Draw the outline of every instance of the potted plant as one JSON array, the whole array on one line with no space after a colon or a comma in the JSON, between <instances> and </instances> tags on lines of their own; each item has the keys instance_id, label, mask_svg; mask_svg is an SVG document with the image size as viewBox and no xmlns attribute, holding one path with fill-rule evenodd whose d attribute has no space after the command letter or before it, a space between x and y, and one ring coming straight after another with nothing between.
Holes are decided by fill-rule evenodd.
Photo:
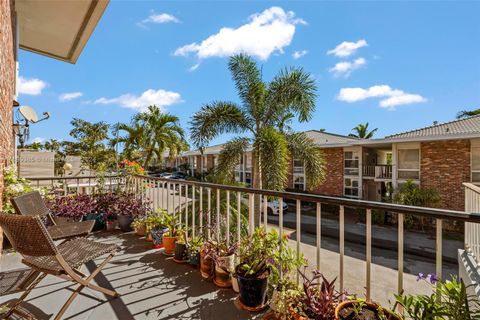
<instances>
[{"instance_id":1,"label":"potted plant","mask_svg":"<svg viewBox=\"0 0 480 320\"><path fill-rule=\"evenodd\" d=\"M237 242L230 246L223 242L216 240L210 240L207 248L206 257L212 259L214 264L214 276L213 281L218 287L223 288L228 288L232 286L232 274L234 270L234 255L240 245Z\"/></svg>"},{"instance_id":2,"label":"potted plant","mask_svg":"<svg viewBox=\"0 0 480 320\"><path fill-rule=\"evenodd\" d=\"M291 299L291 303L287 306L288 312L294 319L302 319L329 320L334 319L337 304L345 297L346 293L342 292L338 292L335 288L335 283L336 279L329 281L323 274L316 270L312 271L312 276L307 276L306 272L306 267L304 267L302 271L298 270L303 280L301 294L298 295L296 301Z\"/></svg>"},{"instance_id":3,"label":"potted plant","mask_svg":"<svg viewBox=\"0 0 480 320\"><path fill-rule=\"evenodd\" d=\"M177 240L179 235L179 231L181 231L180 227L177 220L178 220L177 216L171 215L164 211L162 216L164 224L168 231L164 233L162 239L164 247L164 253L167 255L174 255L175 251L175 243Z\"/></svg>"},{"instance_id":4,"label":"potted plant","mask_svg":"<svg viewBox=\"0 0 480 320\"><path fill-rule=\"evenodd\" d=\"M425 275L421 273L417 277L417 281L426 281L432 285L432 294L428 295L396 295L397 304L402 306L405 314L412 320L423 320L448 319L463 320L480 319L480 303L476 295L468 293L469 289L472 285L466 286L462 280L458 280L454 275L449 280L439 281L435 274L431 274Z\"/></svg>"},{"instance_id":5,"label":"potted plant","mask_svg":"<svg viewBox=\"0 0 480 320\"><path fill-rule=\"evenodd\" d=\"M207 279L205 280L210 279L213 277L214 271L214 263L213 259L209 256L208 257L208 253L211 249L210 250L211 243L207 242L205 242L202 246L200 252L200 271L202 278Z\"/></svg>"},{"instance_id":6,"label":"potted plant","mask_svg":"<svg viewBox=\"0 0 480 320\"><path fill-rule=\"evenodd\" d=\"M148 216L145 220L145 225L147 236L153 244L153 248L163 248L163 234L167 232L168 230L165 225L163 218L163 214L156 213Z\"/></svg>"},{"instance_id":7,"label":"potted plant","mask_svg":"<svg viewBox=\"0 0 480 320\"><path fill-rule=\"evenodd\" d=\"M279 244L278 233L273 229L268 233L262 228L257 228L251 236L242 240L240 246L238 255L239 259L239 263L235 269L239 286L239 302L241 306L248 310L255 311L263 309L265 306L268 281L272 268L276 263L275 258L279 249Z\"/></svg>"},{"instance_id":8,"label":"potted plant","mask_svg":"<svg viewBox=\"0 0 480 320\"><path fill-rule=\"evenodd\" d=\"M185 263L189 261L187 245L186 238L186 232L183 230L178 229L177 232L179 235L175 243L175 252L173 260L178 263Z\"/></svg>"},{"instance_id":9,"label":"potted plant","mask_svg":"<svg viewBox=\"0 0 480 320\"><path fill-rule=\"evenodd\" d=\"M202 247L204 242L203 237L199 236L196 236L189 240L187 238L187 249L189 258L189 262L192 266L197 267L200 265L200 251Z\"/></svg>"},{"instance_id":10,"label":"potted plant","mask_svg":"<svg viewBox=\"0 0 480 320\"><path fill-rule=\"evenodd\" d=\"M280 280L273 294L269 304L271 312L266 314L263 319L266 320L285 320L289 319L300 320L307 320L306 316L299 310L298 311L299 301L304 297L303 291L289 278Z\"/></svg>"},{"instance_id":11,"label":"potted plant","mask_svg":"<svg viewBox=\"0 0 480 320\"><path fill-rule=\"evenodd\" d=\"M74 194L76 195L56 196L45 203L49 209L54 215L59 217L77 221L84 220L96 220L92 231L97 231L105 229L105 212L100 209L96 200L93 196L86 194Z\"/></svg>"},{"instance_id":12,"label":"potted plant","mask_svg":"<svg viewBox=\"0 0 480 320\"><path fill-rule=\"evenodd\" d=\"M141 236L145 236L146 234L146 218L144 217L137 217L132 223L131 225L132 227L135 231L137 235Z\"/></svg>"},{"instance_id":13,"label":"potted plant","mask_svg":"<svg viewBox=\"0 0 480 320\"><path fill-rule=\"evenodd\" d=\"M400 316L396 315L392 311L385 309L381 306L375 303L366 301L363 299L353 299L342 302L336 307L335 312L335 320L345 320L349 319L354 320L401 320Z\"/></svg>"}]
</instances>

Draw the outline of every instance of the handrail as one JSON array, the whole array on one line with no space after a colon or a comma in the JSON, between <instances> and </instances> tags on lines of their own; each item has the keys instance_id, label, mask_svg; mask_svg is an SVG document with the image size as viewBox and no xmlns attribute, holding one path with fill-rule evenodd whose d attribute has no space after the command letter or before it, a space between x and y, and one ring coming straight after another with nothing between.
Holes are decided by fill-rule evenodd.
<instances>
[{"instance_id":1,"label":"handrail","mask_svg":"<svg viewBox=\"0 0 480 320\"><path fill-rule=\"evenodd\" d=\"M87 176L62 176L42 177L21 177L28 180L40 181L53 180L67 180L88 179L96 179L100 177L99 175L89 175ZM114 174L112 175L106 175L103 177L107 178L110 178L121 177L121 175Z\"/></svg>"},{"instance_id":2,"label":"handrail","mask_svg":"<svg viewBox=\"0 0 480 320\"><path fill-rule=\"evenodd\" d=\"M464 185L463 186L472 190L480 194L480 186L473 184L475 183L466 182L462 184Z\"/></svg>"},{"instance_id":3,"label":"handrail","mask_svg":"<svg viewBox=\"0 0 480 320\"><path fill-rule=\"evenodd\" d=\"M291 192L267 190L227 185L187 180L182 180L157 177L153 177L142 175L133 175L136 177L156 181L161 181L186 184L191 186L202 187L254 194L311 202L320 202L324 204L339 205L358 208L367 209L389 211L402 214L411 214L425 216L438 219L457 220L468 222L480 223L480 213L467 213L459 211L443 209L412 206L390 203L377 202L347 198L313 194L308 194Z\"/></svg>"}]
</instances>

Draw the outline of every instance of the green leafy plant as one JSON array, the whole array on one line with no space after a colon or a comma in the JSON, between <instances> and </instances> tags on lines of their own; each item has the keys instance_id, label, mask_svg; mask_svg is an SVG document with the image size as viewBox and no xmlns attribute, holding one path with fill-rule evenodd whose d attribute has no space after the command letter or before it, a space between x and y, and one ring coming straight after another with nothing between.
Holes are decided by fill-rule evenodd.
<instances>
[{"instance_id":1,"label":"green leafy plant","mask_svg":"<svg viewBox=\"0 0 480 320\"><path fill-rule=\"evenodd\" d=\"M5 168L3 173L4 177L4 190L2 196L2 206L1 211L5 213L11 214L16 213L11 203L10 199L33 191L38 191L43 195L41 196L47 197L48 193L46 188L36 188L32 187L30 181L24 178L19 177L17 173L17 167L12 164Z\"/></svg>"},{"instance_id":2,"label":"green leafy plant","mask_svg":"<svg viewBox=\"0 0 480 320\"><path fill-rule=\"evenodd\" d=\"M166 228L168 228L168 232L163 236L172 237L177 237L182 236L185 231L181 224L179 222L179 215L173 215L169 214L166 210L162 210L162 213L163 223Z\"/></svg>"},{"instance_id":3,"label":"green leafy plant","mask_svg":"<svg viewBox=\"0 0 480 320\"><path fill-rule=\"evenodd\" d=\"M429 282L432 286L432 294L428 295L395 295L398 304L402 305L409 317L414 320L426 319L457 320L465 320L480 319L480 303L476 296L468 294L467 287L462 280L458 280L454 275L450 280L442 281L438 281L434 274L425 275L420 273L416 279Z\"/></svg>"}]
</instances>

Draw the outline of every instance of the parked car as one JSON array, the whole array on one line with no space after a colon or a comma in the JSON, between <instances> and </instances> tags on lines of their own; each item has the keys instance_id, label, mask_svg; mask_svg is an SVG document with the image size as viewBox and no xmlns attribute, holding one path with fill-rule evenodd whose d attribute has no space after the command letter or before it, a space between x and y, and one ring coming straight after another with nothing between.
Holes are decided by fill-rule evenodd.
<instances>
[{"instance_id":1,"label":"parked car","mask_svg":"<svg viewBox=\"0 0 480 320\"><path fill-rule=\"evenodd\" d=\"M273 201L268 201L267 204L267 214L270 215L279 215L280 209L279 201L275 200ZM283 203L283 214L289 213L288 212L288 203L284 202ZM242 202L246 205L248 205L248 199L244 198L243 197ZM264 207L262 203L261 208L262 213Z\"/></svg>"}]
</instances>

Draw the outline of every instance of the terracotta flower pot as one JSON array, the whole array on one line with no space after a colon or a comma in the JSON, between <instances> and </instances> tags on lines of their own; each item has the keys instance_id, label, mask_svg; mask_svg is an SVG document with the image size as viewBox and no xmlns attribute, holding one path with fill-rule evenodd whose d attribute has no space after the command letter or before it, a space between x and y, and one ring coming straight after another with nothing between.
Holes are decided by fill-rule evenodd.
<instances>
[{"instance_id":1,"label":"terracotta flower pot","mask_svg":"<svg viewBox=\"0 0 480 320\"><path fill-rule=\"evenodd\" d=\"M139 236L145 236L146 234L146 226L144 225L141 226L135 229L136 234Z\"/></svg>"},{"instance_id":2,"label":"terracotta flower pot","mask_svg":"<svg viewBox=\"0 0 480 320\"><path fill-rule=\"evenodd\" d=\"M219 257L215 265L215 272L214 283L219 287L224 288L228 288L232 286L232 277L231 275L234 268L234 255L223 257Z\"/></svg>"},{"instance_id":3,"label":"terracotta flower pot","mask_svg":"<svg viewBox=\"0 0 480 320\"><path fill-rule=\"evenodd\" d=\"M202 251L200 254L200 267L201 275L204 279L208 279L211 278L214 272L214 263L212 259L210 258L205 258L206 254Z\"/></svg>"},{"instance_id":4,"label":"terracotta flower pot","mask_svg":"<svg viewBox=\"0 0 480 320\"><path fill-rule=\"evenodd\" d=\"M352 306L358 301L351 300L347 300L337 305L335 309L335 319L338 320L342 320L347 318L343 315L342 317L342 312L347 309L354 307ZM390 311L386 309L382 309L386 313L386 318L389 320L401 320L401 318ZM364 302L365 305L363 309L367 309L375 312L379 307L377 304L369 302Z\"/></svg>"},{"instance_id":5,"label":"terracotta flower pot","mask_svg":"<svg viewBox=\"0 0 480 320\"><path fill-rule=\"evenodd\" d=\"M177 237L175 237L163 236L163 242L165 253L165 254L172 255L175 253L175 243L177 239Z\"/></svg>"}]
</instances>

